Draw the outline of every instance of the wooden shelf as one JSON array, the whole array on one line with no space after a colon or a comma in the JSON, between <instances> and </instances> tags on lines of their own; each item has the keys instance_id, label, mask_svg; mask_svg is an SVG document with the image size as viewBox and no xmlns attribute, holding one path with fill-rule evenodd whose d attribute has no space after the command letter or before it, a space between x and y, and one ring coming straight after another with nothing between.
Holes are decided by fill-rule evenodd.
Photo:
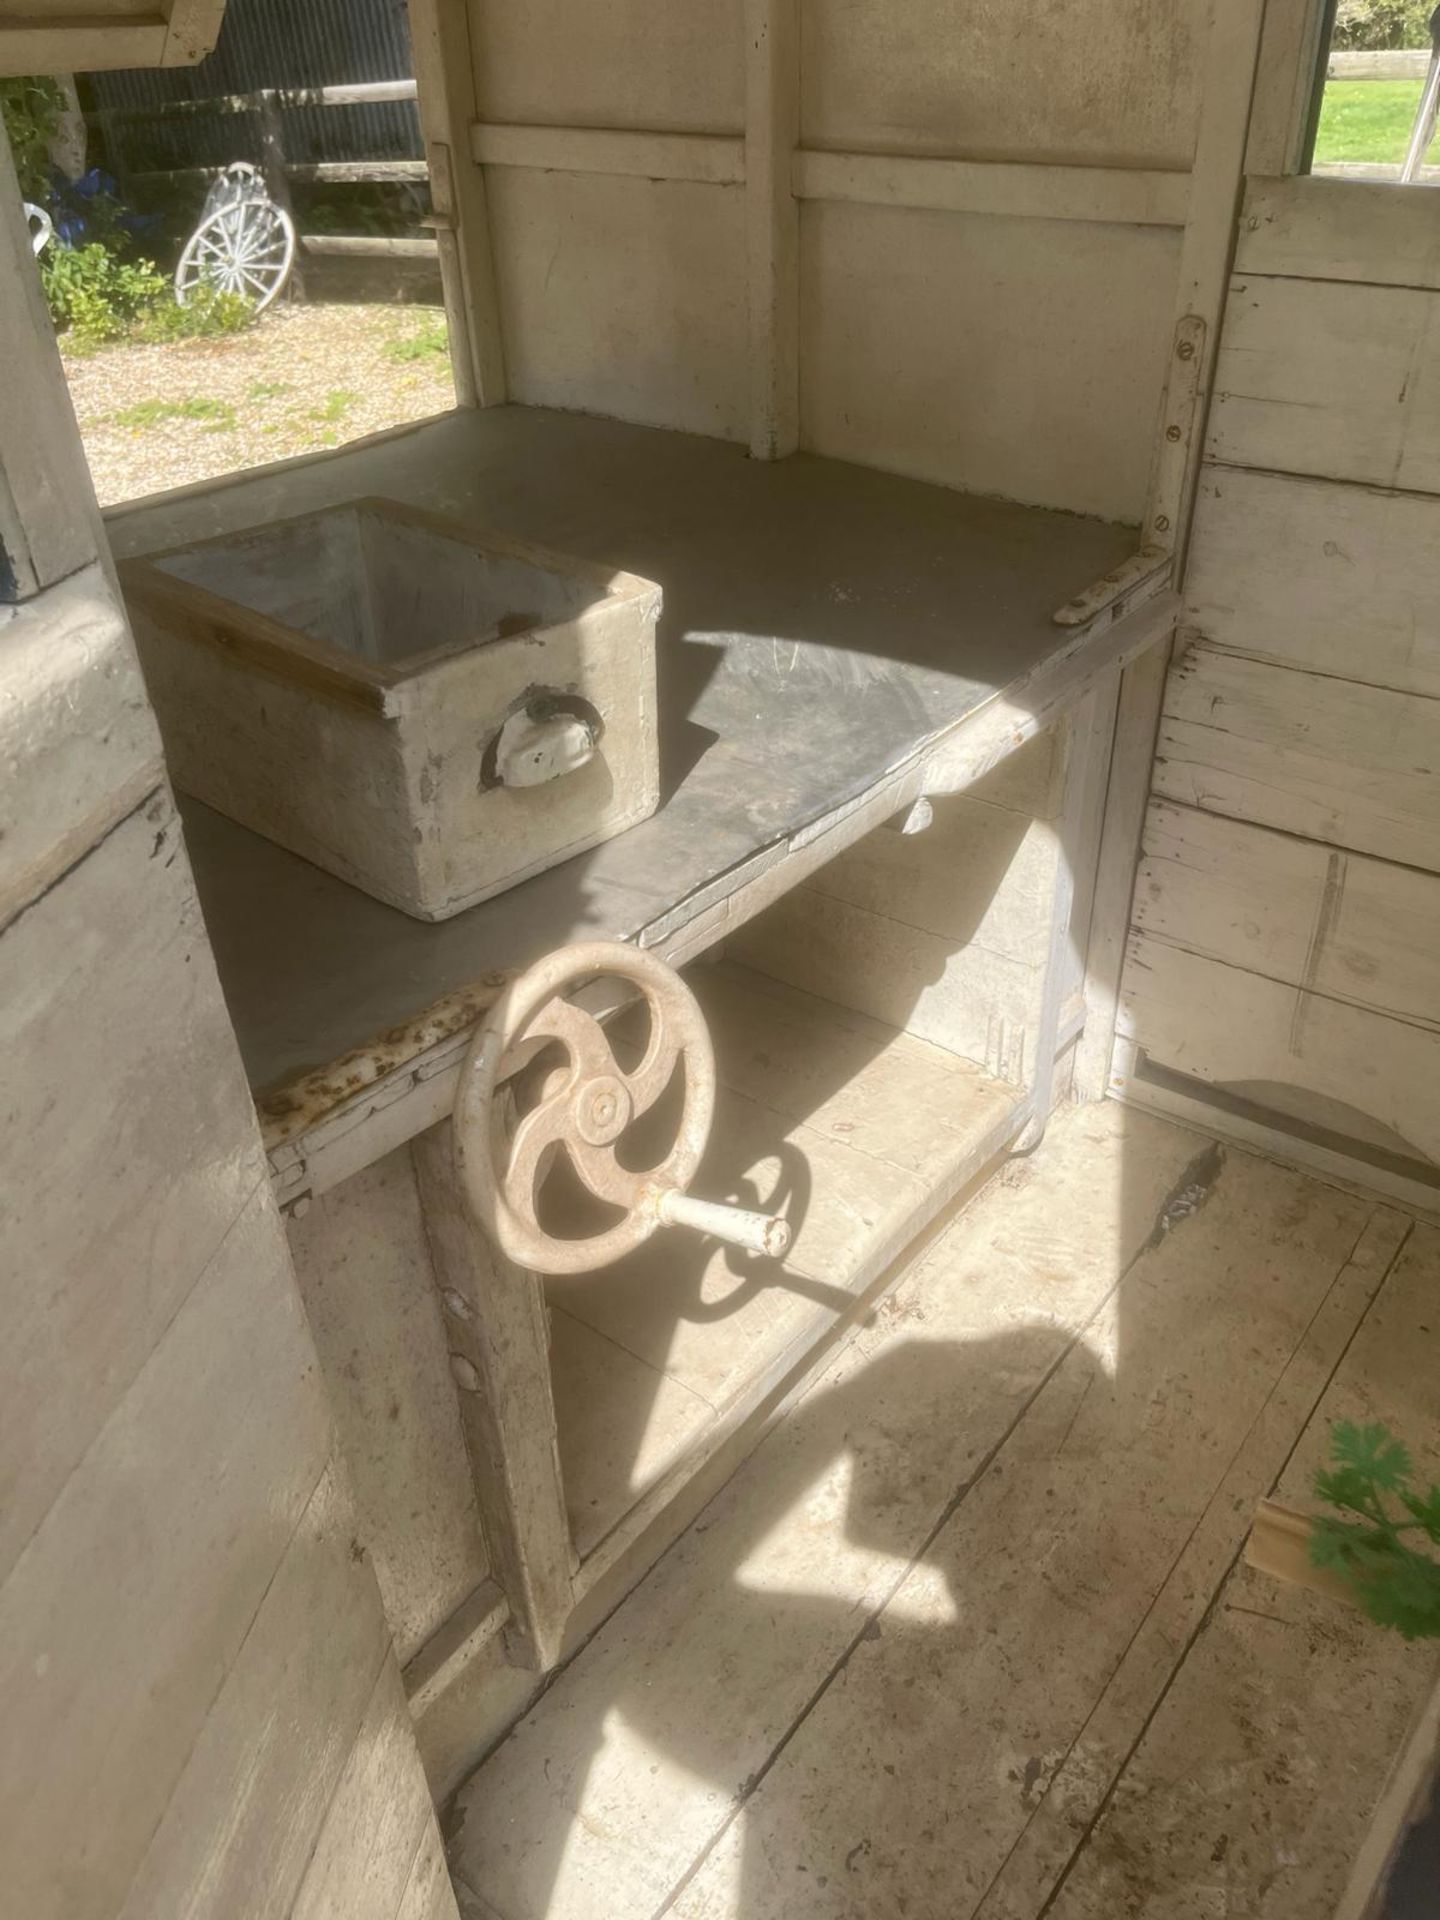
<instances>
[{"instance_id":1,"label":"wooden shelf","mask_svg":"<svg viewBox=\"0 0 1440 1920\"><path fill-rule=\"evenodd\" d=\"M693 1189L702 1196L783 1212L795 1234L789 1256L778 1266L676 1231L663 1232L608 1272L549 1282L554 1388L567 1504L584 1586L600 1575L674 1492L760 1403L848 1321L871 1284L1023 1123L1022 1092L943 1049L727 962L691 974L715 1039L722 1087L711 1145Z\"/></svg>"}]
</instances>

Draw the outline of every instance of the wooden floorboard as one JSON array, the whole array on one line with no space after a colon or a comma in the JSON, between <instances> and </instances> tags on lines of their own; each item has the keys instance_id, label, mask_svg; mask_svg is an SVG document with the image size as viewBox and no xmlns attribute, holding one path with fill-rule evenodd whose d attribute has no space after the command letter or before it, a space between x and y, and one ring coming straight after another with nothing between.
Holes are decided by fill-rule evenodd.
<instances>
[{"instance_id":1,"label":"wooden floorboard","mask_svg":"<svg viewBox=\"0 0 1440 1920\"><path fill-rule=\"evenodd\" d=\"M1232 1567L1258 1499L1271 1490L1293 1444L1296 1429L1314 1409L1357 1323L1382 1281L1409 1227L1404 1217L1388 1209L1377 1209L1322 1303L1173 1566L1166 1581L1075 1742L1048 1785L1047 1793L979 1908L979 1920L1027 1920L1043 1910L1106 1803L1110 1788L1166 1691L1186 1648L1200 1629L1216 1589Z\"/></svg>"},{"instance_id":2,"label":"wooden floorboard","mask_svg":"<svg viewBox=\"0 0 1440 1920\"><path fill-rule=\"evenodd\" d=\"M1377 1629L1357 1612L1308 1591L1281 1585L1240 1562L1235 1568L1050 1911L1053 1920L1103 1920L1134 1912L1159 1920L1214 1914L1269 1920L1329 1920L1417 1703L1433 1682L1435 1649ZM1384 1420L1411 1443L1421 1479L1440 1478L1440 1426L1434 1389L1440 1345L1440 1233L1416 1226L1275 1485L1276 1497L1305 1506L1334 1419Z\"/></svg>"},{"instance_id":3,"label":"wooden floorboard","mask_svg":"<svg viewBox=\"0 0 1440 1920\"><path fill-rule=\"evenodd\" d=\"M1041 1155L1002 1174L849 1341L825 1374L456 1798L450 1855L457 1874L504 1920L652 1914L702 1856L923 1545L1152 1234L1158 1213L1204 1143L1193 1134L1107 1106L1072 1110L1055 1123Z\"/></svg>"},{"instance_id":4,"label":"wooden floorboard","mask_svg":"<svg viewBox=\"0 0 1440 1920\"><path fill-rule=\"evenodd\" d=\"M784 1261L759 1261L709 1239L662 1233L604 1272L547 1281L560 1453L576 1549L584 1560L668 1472L718 1443L760 1381L800 1367L804 1349L825 1339L927 1220L993 1155L1021 1094L965 1058L737 966L696 968L695 987L723 1064L714 1124L692 1190L707 1198L783 1214L794 1238Z\"/></svg>"},{"instance_id":5,"label":"wooden floorboard","mask_svg":"<svg viewBox=\"0 0 1440 1920\"><path fill-rule=\"evenodd\" d=\"M451 1864L496 1920L590 1920L671 1914L679 1920L1052 1920L1326 1919L1432 1662L1332 1602L1272 1587L1237 1562L1258 1497L1303 1498L1332 1417L1384 1417L1440 1455L1430 1352L1440 1341L1440 1236L1395 1210L1156 1122L1141 1130L1111 1104L1062 1114L1033 1161L1014 1164L932 1247L805 1398L456 1798Z\"/></svg>"},{"instance_id":6,"label":"wooden floorboard","mask_svg":"<svg viewBox=\"0 0 1440 1920\"><path fill-rule=\"evenodd\" d=\"M812 1711L674 1908L686 1920L774 1920L868 1912L940 1920L973 1913L1008 1860L1155 1605L1368 1221L1369 1205L1241 1155L1225 1156L1199 1209L1141 1257L888 1605L880 1623ZM1239 1549L1249 1516L1232 1512L1233 1547Z\"/></svg>"}]
</instances>

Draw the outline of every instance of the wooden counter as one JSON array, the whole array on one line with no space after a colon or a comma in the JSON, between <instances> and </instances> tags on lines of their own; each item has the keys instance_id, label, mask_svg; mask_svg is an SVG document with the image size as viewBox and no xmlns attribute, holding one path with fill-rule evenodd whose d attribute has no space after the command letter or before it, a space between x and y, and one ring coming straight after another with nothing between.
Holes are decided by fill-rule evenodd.
<instances>
[{"instance_id":1,"label":"wooden counter","mask_svg":"<svg viewBox=\"0 0 1440 1920\"><path fill-rule=\"evenodd\" d=\"M452 414L334 455L175 495L113 516L110 536L123 557L367 493L388 495L654 578L664 587L659 656L664 801L658 815L614 840L441 925L419 924L196 804L187 809L187 834L224 987L278 1166L302 1135L318 1151L370 1111L439 1077L412 1115L393 1115L389 1145L438 1116L468 1027L493 990L485 978L574 939L615 936L685 959L922 792L962 788L1076 701L1096 677L1152 644L1174 613L1155 575L1083 626L1057 626L1054 611L1134 552L1134 531L1083 517L982 499L808 455L763 465L727 443L539 410L509 407Z\"/></svg>"}]
</instances>

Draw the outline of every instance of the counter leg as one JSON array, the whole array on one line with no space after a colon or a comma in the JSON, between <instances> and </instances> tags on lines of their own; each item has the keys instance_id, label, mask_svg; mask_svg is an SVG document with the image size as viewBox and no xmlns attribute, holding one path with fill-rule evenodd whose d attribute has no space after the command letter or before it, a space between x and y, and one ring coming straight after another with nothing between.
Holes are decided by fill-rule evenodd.
<instances>
[{"instance_id":1,"label":"counter leg","mask_svg":"<svg viewBox=\"0 0 1440 1920\"><path fill-rule=\"evenodd\" d=\"M495 1574L511 1606L510 1646L516 1663L543 1671L554 1665L573 1602L574 1557L560 1467L543 1284L538 1276L509 1265L491 1245L464 1205L455 1172L451 1124L448 1120L415 1140L412 1150L477 1499Z\"/></svg>"},{"instance_id":2,"label":"counter leg","mask_svg":"<svg viewBox=\"0 0 1440 1920\"><path fill-rule=\"evenodd\" d=\"M1055 829L1057 843L1046 959L1033 1047L1032 1111L1014 1151L1029 1152L1041 1143L1054 1105L1055 1067L1065 1009L1080 989L1106 780L1118 698L1118 674L1108 674L1091 687L1063 722L1060 747L1063 757L1061 807Z\"/></svg>"},{"instance_id":3,"label":"counter leg","mask_svg":"<svg viewBox=\"0 0 1440 1920\"><path fill-rule=\"evenodd\" d=\"M1119 995L1156 740L1171 651L1169 634L1124 669L1101 838L1087 953L1085 986L1086 1020L1076 1059L1075 1097L1086 1101L1104 1098L1110 1085Z\"/></svg>"}]
</instances>

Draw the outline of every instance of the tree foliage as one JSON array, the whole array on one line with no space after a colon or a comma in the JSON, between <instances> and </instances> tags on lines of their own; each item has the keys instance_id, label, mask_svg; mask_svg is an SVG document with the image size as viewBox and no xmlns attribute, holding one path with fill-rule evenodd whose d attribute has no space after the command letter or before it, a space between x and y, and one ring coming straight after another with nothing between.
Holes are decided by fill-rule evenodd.
<instances>
[{"instance_id":1,"label":"tree foliage","mask_svg":"<svg viewBox=\"0 0 1440 1920\"><path fill-rule=\"evenodd\" d=\"M66 104L66 96L58 81L45 75L0 79L0 116L10 143L23 199L44 205L49 189L51 169L50 146Z\"/></svg>"},{"instance_id":2,"label":"tree foliage","mask_svg":"<svg viewBox=\"0 0 1440 1920\"><path fill-rule=\"evenodd\" d=\"M1332 46L1338 50L1350 51L1428 48L1431 43L1428 21L1436 0L1338 0Z\"/></svg>"}]
</instances>

